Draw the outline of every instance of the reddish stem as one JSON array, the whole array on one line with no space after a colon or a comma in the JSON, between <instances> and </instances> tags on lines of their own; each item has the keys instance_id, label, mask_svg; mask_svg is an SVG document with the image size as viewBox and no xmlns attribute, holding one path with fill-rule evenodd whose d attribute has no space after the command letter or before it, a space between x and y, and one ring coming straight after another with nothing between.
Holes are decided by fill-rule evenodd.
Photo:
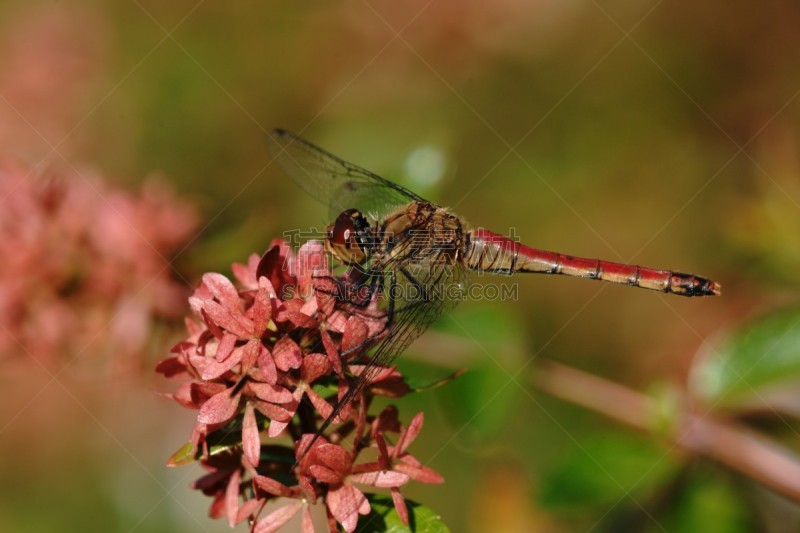
<instances>
[{"instance_id":1,"label":"reddish stem","mask_svg":"<svg viewBox=\"0 0 800 533\"><path fill-rule=\"evenodd\" d=\"M700 415L686 411L679 417L671 437L675 445L689 452L708 457L765 485L793 500L800 502L800 459L790 451L739 424L717 419L710 414ZM656 412L655 400L645 395L607 380L555 362L544 362L537 371L536 385L549 394L600 413L610 418L646 432L652 431L652 413Z\"/></svg>"}]
</instances>

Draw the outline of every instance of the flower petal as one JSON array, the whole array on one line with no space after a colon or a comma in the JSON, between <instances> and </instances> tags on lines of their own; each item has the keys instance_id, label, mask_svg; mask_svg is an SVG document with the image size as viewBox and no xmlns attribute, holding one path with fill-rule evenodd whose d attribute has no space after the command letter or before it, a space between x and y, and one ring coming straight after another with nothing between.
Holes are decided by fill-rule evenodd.
<instances>
[{"instance_id":1,"label":"flower petal","mask_svg":"<svg viewBox=\"0 0 800 533\"><path fill-rule=\"evenodd\" d=\"M333 407L323 398L311 389L307 389L305 392L312 404L322 417L326 420L333 412Z\"/></svg>"},{"instance_id":2,"label":"flower petal","mask_svg":"<svg viewBox=\"0 0 800 533\"><path fill-rule=\"evenodd\" d=\"M370 505L363 493L351 485L344 484L339 487L329 491L326 497L326 504L331 513L348 533L353 532L357 525L359 514L368 514L370 510Z\"/></svg>"},{"instance_id":3,"label":"flower petal","mask_svg":"<svg viewBox=\"0 0 800 533\"><path fill-rule=\"evenodd\" d=\"M327 315L326 323L329 330L339 333L343 333L347 320L346 314L339 310L336 310Z\"/></svg>"},{"instance_id":4,"label":"flower petal","mask_svg":"<svg viewBox=\"0 0 800 533\"><path fill-rule=\"evenodd\" d=\"M332 313L338 300L337 295L342 292L341 289L334 280L329 271L322 270L311 276L311 288L318 307L325 316L330 316Z\"/></svg>"},{"instance_id":5,"label":"flower petal","mask_svg":"<svg viewBox=\"0 0 800 533\"><path fill-rule=\"evenodd\" d=\"M218 485L223 484L227 487L227 481L233 473L231 469L217 469L219 470L214 470L210 473L203 476L190 484L191 488L203 491L205 492L213 490Z\"/></svg>"},{"instance_id":6,"label":"flower petal","mask_svg":"<svg viewBox=\"0 0 800 533\"><path fill-rule=\"evenodd\" d=\"M259 340L253 339L242 347L241 346L242 356L242 373L244 374L249 372L257 363L260 352L261 344Z\"/></svg>"},{"instance_id":7,"label":"flower petal","mask_svg":"<svg viewBox=\"0 0 800 533\"><path fill-rule=\"evenodd\" d=\"M181 377L187 373L186 365L177 357L168 357L158 362L156 366L155 371L163 375L168 378Z\"/></svg>"},{"instance_id":8,"label":"flower petal","mask_svg":"<svg viewBox=\"0 0 800 533\"><path fill-rule=\"evenodd\" d=\"M187 408L198 409L201 404L198 404L193 401L191 392L193 383L186 382L179 386L175 393L168 395L182 406Z\"/></svg>"},{"instance_id":9,"label":"flower petal","mask_svg":"<svg viewBox=\"0 0 800 533\"><path fill-rule=\"evenodd\" d=\"M278 421L288 423L294 415L297 406L297 402L292 401L286 404L279 405L263 401L256 400L254 401L256 409L257 409L271 420L270 428L272 428L272 424ZM269 436L275 436L270 429Z\"/></svg>"},{"instance_id":10,"label":"flower petal","mask_svg":"<svg viewBox=\"0 0 800 533\"><path fill-rule=\"evenodd\" d=\"M302 523L302 533L315 533L309 505L306 505L303 510Z\"/></svg>"},{"instance_id":11,"label":"flower petal","mask_svg":"<svg viewBox=\"0 0 800 533\"><path fill-rule=\"evenodd\" d=\"M394 456L397 457L405 453L408 446L412 443L419 433L422 427L424 420L424 416L422 412L419 412L411 421L405 430L401 433L394 450Z\"/></svg>"},{"instance_id":12,"label":"flower petal","mask_svg":"<svg viewBox=\"0 0 800 533\"><path fill-rule=\"evenodd\" d=\"M378 415L372 423L371 429L373 437L388 432L399 433L401 428L396 407L392 405L389 405Z\"/></svg>"},{"instance_id":13,"label":"flower petal","mask_svg":"<svg viewBox=\"0 0 800 533\"><path fill-rule=\"evenodd\" d=\"M239 488L241 477L241 471L237 469L233 473L230 478L225 493L225 505L227 521L230 527L234 527L236 524L236 520L238 513Z\"/></svg>"},{"instance_id":14,"label":"flower petal","mask_svg":"<svg viewBox=\"0 0 800 533\"><path fill-rule=\"evenodd\" d=\"M205 308L205 304L209 302L203 302L200 309L200 313L209 331L213 336L217 338L221 338L223 333L222 329L206 311Z\"/></svg>"},{"instance_id":15,"label":"flower petal","mask_svg":"<svg viewBox=\"0 0 800 533\"><path fill-rule=\"evenodd\" d=\"M241 303L238 292L229 279L223 275L218 273L207 273L202 276L202 282L210 291L213 296L228 310L232 312L241 312Z\"/></svg>"},{"instance_id":16,"label":"flower petal","mask_svg":"<svg viewBox=\"0 0 800 533\"><path fill-rule=\"evenodd\" d=\"M189 334L189 338L194 338L200 334L205 328L202 324L196 321L189 317L186 317L184 321L185 326Z\"/></svg>"},{"instance_id":17,"label":"flower petal","mask_svg":"<svg viewBox=\"0 0 800 533\"><path fill-rule=\"evenodd\" d=\"M203 305L203 310L207 316L211 319L212 323L236 335L241 338L252 338L253 325L252 321L240 314L235 315L228 309L213 301L206 301Z\"/></svg>"},{"instance_id":18,"label":"flower petal","mask_svg":"<svg viewBox=\"0 0 800 533\"><path fill-rule=\"evenodd\" d=\"M407 506L405 500L400 492L398 488L392 488L391 491L393 502L398 514L405 525L409 527L409 519Z\"/></svg>"},{"instance_id":19,"label":"flower petal","mask_svg":"<svg viewBox=\"0 0 800 533\"><path fill-rule=\"evenodd\" d=\"M253 334L256 338L260 338L264 333L269 323L272 313L272 299L276 297L274 288L267 278L261 277L258 282L258 290L252 308L252 318L254 326Z\"/></svg>"},{"instance_id":20,"label":"flower petal","mask_svg":"<svg viewBox=\"0 0 800 533\"><path fill-rule=\"evenodd\" d=\"M235 346L237 336L225 332L219 342L215 356L215 360L218 362L224 362L232 352Z\"/></svg>"},{"instance_id":21,"label":"flower petal","mask_svg":"<svg viewBox=\"0 0 800 533\"><path fill-rule=\"evenodd\" d=\"M253 478L256 485L267 493L277 496L288 497L292 495L292 490L282 483L270 477L263 475L258 475Z\"/></svg>"},{"instance_id":22,"label":"flower petal","mask_svg":"<svg viewBox=\"0 0 800 533\"><path fill-rule=\"evenodd\" d=\"M269 438L275 438L279 436L285 429L288 425L290 421L281 421L276 419L272 419L269 424L267 433Z\"/></svg>"},{"instance_id":23,"label":"flower petal","mask_svg":"<svg viewBox=\"0 0 800 533\"><path fill-rule=\"evenodd\" d=\"M227 390L227 388L223 383L209 382L201 382L197 383L190 383L190 389L191 397L193 402L198 408L209 400L213 396Z\"/></svg>"},{"instance_id":24,"label":"flower petal","mask_svg":"<svg viewBox=\"0 0 800 533\"><path fill-rule=\"evenodd\" d=\"M379 454L378 461L382 469L388 469L390 462L390 457L387 446L382 434L375 434L374 438L378 446Z\"/></svg>"},{"instance_id":25,"label":"flower petal","mask_svg":"<svg viewBox=\"0 0 800 533\"><path fill-rule=\"evenodd\" d=\"M197 418L198 422L206 424L221 424L231 419L237 412L240 398L240 394L231 395L229 389L215 395L205 402L201 408Z\"/></svg>"},{"instance_id":26,"label":"flower petal","mask_svg":"<svg viewBox=\"0 0 800 533\"><path fill-rule=\"evenodd\" d=\"M317 485L313 482L313 478L308 475L300 475L298 481L298 485L300 489L301 493L306 500L312 502L316 502L318 497Z\"/></svg>"},{"instance_id":27,"label":"flower petal","mask_svg":"<svg viewBox=\"0 0 800 533\"><path fill-rule=\"evenodd\" d=\"M348 479L353 482L365 484L383 488L394 487L398 487L406 484L409 480L409 475L403 473L390 470L383 470L381 471L367 472L359 474L352 474Z\"/></svg>"},{"instance_id":28,"label":"flower petal","mask_svg":"<svg viewBox=\"0 0 800 533\"><path fill-rule=\"evenodd\" d=\"M419 482L431 484L440 484L444 482L444 478L437 472L429 468L419 465L413 465L402 462L394 463L394 470L406 474L411 478Z\"/></svg>"},{"instance_id":29,"label":"flower petal","mask_svg":"<svg viewBox=\"0 0 800 533\"><path fill-rule=\"evenodd\" d=\"M203 305L206 300L196 295L192 295L188 300L190 308L198 317L202 316L202 311Z\"/></svg>"},{"instance_id":30,"label":"flower petal","mask_svg":"<svg viewBox=\"0 0 800 533\"><path fill-rule=\"evenodd\" d=\"M272 354L273 358L278 369L285 371L294 368L299 368L302 363L302 352L299 346L289 336L283 336L275 344Z\"/></svg>"},{"instance_id":31,"label":"flower petal","mask_svg":"<svg viewBox=\"0 0 800 533\"><path fill-rule=\"evenodd\" d=\"M253 529L253 533L273 533L288 522L303 506L302 502L298 501L279 508L257 522Z\"/></svg>"},{"instance_id":32,"label":"flower petal","mask_svg":"<svg viewBox=\"0 0 800 533\"><path fill-rule=\"evenodd\" d=\"M278 294L283 294L284 286L294 282L294 260L291 249L285 241L277 239L273 241L274 245L263 255L258 264L256 270L256 278L265 277L269 279Z\"/></svg>"},{"instance_id":33,"label":"flower petal","mask_svg":"<svg viewBox=\"0 0 800 533\"><path fill-rule=\"evenodd\" d=\"M261 446L258 427L254 409L252 403L248 402L245 408L242 430L242 440L244 455L252 467L257 467L259 463Z\"/></svg>"},{"instance_id":34,"label":"flower petal","mask_svg":"<svg viewBox=\"0 0 800 533\"><path fill-rule=\"evenodd\" d=\"M320 335L329 361L333 369L340 376L344 375L341 361L337 347L329 333L326 329L320 329Z\"/></svg>"},{"instance_id":35,"label":"flower petal","mask_svg":"<svg viewBox=\"0 0 800 533\"><path fill-rule=\"evenodd\" d=\"M267 348L259 343L258 368L255 377L261 381L273 384L277 383L277 369L272 355Z\"/></svg>"},{"instance_id":36,"label":"flower petal","mask_svg":"<svg viewBox=\"0 0 800 533\"><path fill-rule=\"evenodd\" d=\"M237 512L236 525L253 515L260 506L263 505L263 501L256 499L251 499L244 502Z\"/></svg>"},{"instance_id":37,"label":"flower petal","mask_svg":"<svg viewBox=\"0 0 800 533\"><path fill-rule=\"evenodd\" d=\"M364 344L367 338L368 333L368 329L366 324L363 320L356 316L351 316L346 323L342 340L342 353L349 355L352 355L352 351L361 348Z\"/></svg>"},{"instance_id":38,"label":"flower petal","mask_svg":"<svg viewBox=\"0 0 800 533\"><path fill-rule=\"evenodd\" d=\"M393 398L398 398L404 396L409 392L410 388L406 382L404 376L393 367L389 367L378 372L376 376L371 381L369 387L372 394Z\"/></svg>"},{"instance_id":39,"label":"flower petal","mask_svg":"<svg viewBox=\"0 0 800 533\"><path fill-rule=\"evenodd\" d=\"M288 320L297 328L313 328L317 326L317 321L312 317L302 312L298 311L289 310L287 313Z\"/></svg>"},{"instance_id":40,"label":"flower petal","mask_svg":"<svg viewBox=\"0 0 800 533\"><path fill-rule=\"evenodd\" d=\"M330 366L326 355L318 353L313 353L306 356L303 360L301 368L301 379L307 383L311 384L324 374L328 373Z\"/></svg>"},{"instance_id":41,"label":"flower petal","mask_svg":"<svg viewBox=\"0 0 800 533\"><path fill-rule=\"evenodd\" d=\"M318 480L324 483L333 484L337 484L342 482L343 478L341 474L325 466L314 464L309 467L309 472Z\"/></svg>"},{"instance_id":42,"label":"flower petal","mask_svg":"<svg viewBox=\"0 0 800 533\"><path fill-rule=\"evenodd\" d=\"M318 302L316 298L311 298L313 299L306 300L299 310L302 313L309 316L313 316L320 308Z\"/></svg>"},{"instance_id":43,"label":"flower petal","mask_svg":"<svg viewBox=\"0 0 800 533\"><path fill-rule=\"evenodd\" d=\"M242 349L235 349L232 354L224 362L218 362L214 359L207 357L203 358L202 365L197 365L202 379L207 380L212 380L218 378L241 362L243 354ZM195 358L193 361L197 361Z\"/></svg>"},{"instance_id":44,"label":"flower petal","mask_svg":"<svg viewBox=\"0 0 800 533\"><path fill-rule=\"evenodd\" d=\"M295 449L295 459L304 465L316 459L316 450L327 442L324 436L317 437L314 433L304 433L296 444ZM313 448L308 448L313 445Z\"/></svg>"},{"instance_id":45,"label":"flower petal","mask_svg":"<svg viewBox=\"0 0 800 533\"><path fill-rule=\"evenodd\" d=\"M334 470L342 475L348 474L352 464L352 457L344 448L335 444L326 443L321 445L316 448L315 453L317 458L317 462Z\"/></svg>"},{"instance_id":46,"label":"flower petal","mask_svg":"<svg viewBox=\"0 0 800 533\"><path fill-rule=\"evenodd\" d=\"M247 265L236 263L232 264L232 271L234 275L243 287L247 289L253 290L257 288L256 270L260 257L254 253L249 256Z\"/></svg>"},{"instance_id":47,"label":"flower petal","mask_svg":"<svg viewBox=\"0 0 800 533\"><path fill-rule=\"evenodd\" d=\"M259 398L268 402L279 404L283 404L291 402L293 398L292 393L287 389L281 386L273 385L267 383L251 382L247 385L255 394Z\"/></svg>"},{"instance_id":48,"label":"flower petal","mask_svg":"<svg viewBox=\"0 0 800 533\"><path fill-rule=\"evenodd\" d=\"M214 498L210 506L209 511L209 517L216 519L225 516L226 508L225 491L220 490L214 494Z\"/></svg>"}]
</instances>

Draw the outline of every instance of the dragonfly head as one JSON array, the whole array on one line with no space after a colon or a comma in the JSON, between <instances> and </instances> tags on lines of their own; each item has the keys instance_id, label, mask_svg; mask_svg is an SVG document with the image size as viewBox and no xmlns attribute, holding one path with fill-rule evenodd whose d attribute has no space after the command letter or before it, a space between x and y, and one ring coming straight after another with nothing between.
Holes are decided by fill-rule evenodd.
<instances>
[{"instance_id":1,"label":"dragonfly head","mask_svg":"<svg viewBox=\"0 0 800 533\"><path fill-rule=\"evenodd\" d=\"M369 240L370 227L368 222L361 212L355 209L349 209L342 212L337 218L335 222L327 226L325 244L326 250L346 265L363 264L367 259L369 248Z\"/></svg>"}]
</instances>

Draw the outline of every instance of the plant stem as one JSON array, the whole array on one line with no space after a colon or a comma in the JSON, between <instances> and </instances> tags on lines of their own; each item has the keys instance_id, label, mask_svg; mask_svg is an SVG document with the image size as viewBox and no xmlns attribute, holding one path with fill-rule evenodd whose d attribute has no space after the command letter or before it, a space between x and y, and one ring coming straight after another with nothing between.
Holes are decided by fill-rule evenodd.
<instances>
[{"instance_id":1,"label":"plant stem","mask_svg":"<svg viewBox=\"0 0 800 533\"><path fill-rule=\"evenodd\" d=\"M700 415L686 410L677 416L674 429L669 437L674 445L688 452L707 457L769 487L796 502L800 502L800 459L790 451L739 424L718 419L709 413ZM588 373L551 361L541 363L537 371L535 383L542 390L556 397L587 408L640 430L650 433L653 429L652 418L656 410L655 401L644 394Z\"/></svg>"}]
</instances>

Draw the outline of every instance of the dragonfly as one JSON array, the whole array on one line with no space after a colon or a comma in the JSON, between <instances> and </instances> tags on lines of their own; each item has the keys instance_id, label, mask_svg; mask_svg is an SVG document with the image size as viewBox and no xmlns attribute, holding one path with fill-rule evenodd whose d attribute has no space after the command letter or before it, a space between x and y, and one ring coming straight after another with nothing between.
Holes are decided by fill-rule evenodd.
<instances>
[{"instance_id":1,"label":"dragonfly","mask_svg":"<svg viewBox=\"0 0 800 533\"><path fill-rule=\"evenodd\" d=\"M343 407L365 387L381 368L387 367L445 311L461 301L469 271L503 274L528 273L551 274L599 280L688 297L720 295L720 284L704 277L686 273L574 256L532 248L513 239L480 227L472 228L461 217L399 185L338 157L286 130L276 129L269 136L270 147L280 167L306 192L329 206L332 221L325 230L325 249L355 274L355 284L372 296L376 291L386 296L386 324L364 369L342 397L317 434L321 434L338 415Z\"/></svg>"}]
</instances>

